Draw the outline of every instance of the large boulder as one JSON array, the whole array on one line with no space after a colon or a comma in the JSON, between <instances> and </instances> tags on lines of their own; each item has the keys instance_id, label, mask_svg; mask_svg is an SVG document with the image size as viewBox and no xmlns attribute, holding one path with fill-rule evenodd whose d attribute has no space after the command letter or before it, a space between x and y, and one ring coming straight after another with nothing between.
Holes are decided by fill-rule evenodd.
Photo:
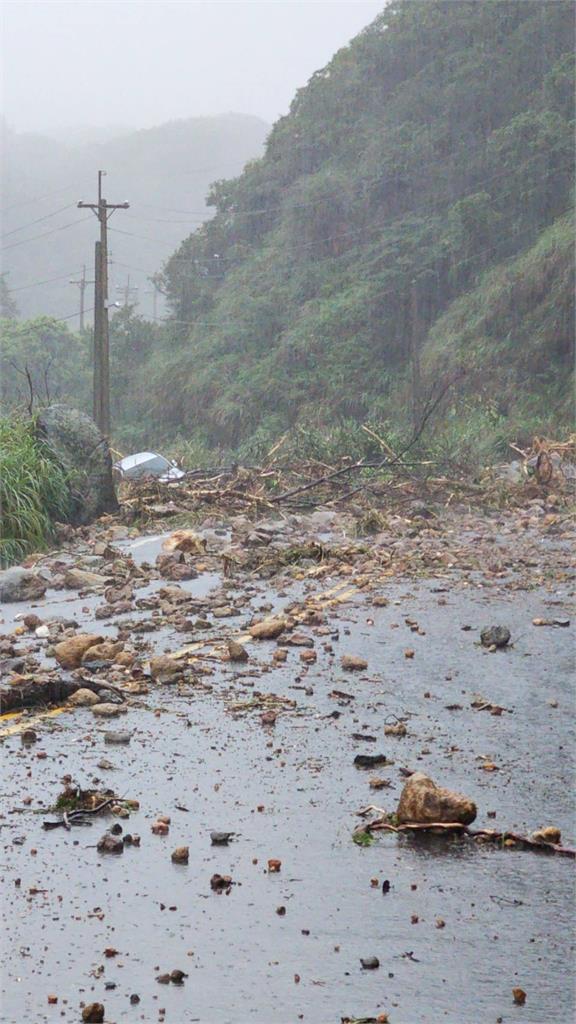
<instances>
[{"instance_id":1,"label":"large boulder","mask_svg":"<svg viewBox=\"0 0 576 1024\"><path fill-rule=\"evenodd\" d=\"M403 788L397 810L397 817L399 824L459 823L469 825L476 817L477 810L474 802L461 794L439 787L425 773L415 772L408 780Z\"/></svg>"},{"instance_id":2,"label":"large boulder","mask_svg":"<svg viewBox=\"0 0 576 1024\"><path fill-rule=\"evenodd\" d=\"M31 601L42 597L47 589L47 583L38 575L30 570L19 567L12 567L0 572L0 602L6 602Z\"/></svg>"},{"instance_id":3,"label":"large boulder","mask_svg":"<svg viewBox=\"0 0 576 1024\"><path fill-rule=\"evenodd\" d=\"M118 507L112 476L112 460L107 439L102 435L93 420L83 413L61 404L50 405L39 414L37 421L38 436L48 444L59 461L70 474L70 484L73 500L72 523L79 525L89 523L103 514L117 511Z\"/></svg>"}]
</instances>

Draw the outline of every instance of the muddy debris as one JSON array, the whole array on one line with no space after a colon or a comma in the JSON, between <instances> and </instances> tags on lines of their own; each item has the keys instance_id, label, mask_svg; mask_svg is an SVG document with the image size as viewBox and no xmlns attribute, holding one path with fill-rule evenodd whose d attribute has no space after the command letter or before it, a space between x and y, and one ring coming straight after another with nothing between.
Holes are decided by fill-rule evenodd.
<instances>
[{"instance_id":1,"label":"muddy debris","mask_svg":"<svg viewBox=\"0 0 576 1024\"><path fill-rule=\"evenodd\" d=\"M119 730L121 731L108 731L104 733L104 742L109 745L129 745L133 734L131 732Z\"/></svg>"},{"instance_id":2,"label":"muddy debris","mask_svg":"<svg viewBox=\"0 0 576 1024\"><path fill-rule=\"evenodd\" d=\"M227 647L229 660L235 662L245 662L249 660L249 656L244 646L238 642L231 639L227 641Z\"/></svg>"},{"instance_id":3,"label":"muddy debris","mask_svg":"<svg viewBox=\"0 0 576 1024\"><path fill-rule=\"evenodd\" d=\"M359 754L354 757L354 765L359 768L369 768L392 763L385 754L381 753L372 755L364 754Z\"/></svg>"},{"instance_id":4,"label":"muddy debris","mask_svg":"<svg viewBox=\"0 0 576 1024\"><path fill-rule=\"evenodd\" d=\"M124 844L122 839L110 832L105 832L97 844L97 850L101 853L122 854L124 851Z\"/></svg>"},{"instance_id":5,"label":"muddy debris","mask_svg":"<svg viewBox=\"0 0 576 1024\"><path fill-rule=\"evenodd\" d=\"M216 845L223 846L228 845L231 839L233 839L236 833L232 832L218 831L212 831L210 834L211 845Z\"/></svg>"},{"instance_id":6,"label":"muddy debris","mask_svg":"<svg viewBox=\"0 0 576 1024\"><path fill-rule=\"evenodd\" d=\"M374 970L380 968L380 962L377 956L368 956L360 959L361 964L363 969L368 970Z\"/></svg>"}]
</instances>

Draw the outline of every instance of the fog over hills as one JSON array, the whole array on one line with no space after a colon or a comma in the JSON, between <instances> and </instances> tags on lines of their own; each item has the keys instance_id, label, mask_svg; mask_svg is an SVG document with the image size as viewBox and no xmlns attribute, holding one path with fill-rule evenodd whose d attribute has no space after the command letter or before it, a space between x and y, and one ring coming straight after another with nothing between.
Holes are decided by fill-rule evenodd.
<instances>
[{"instance_id":1,"label":"fog over hills","mask_svg":"<svg viewBox=\"0 0 576 1024\"><path fill-rule=\"evenodd\" d=\"M130 210L115 213L110 222L110 299L123 302L129 282L131 299L143 315L154 315L153 290L149 280L185 236L212 214L204 202L212 181L237 176L248 161L261 155L269 125L258 117L232 113L211 117L198 117L174 121L150 129L125 132L113 126L107 129L78 126L56 136L12 132L5 124L2 129L2 269L22 317L49 315L69 318L71 328L78 328L79 288L68 282L80 278L84 264L88 281L93 279L94 243L98 236L97 218L89 211L77 209L78 200L95 201L97 193L97 170L106 170L103 193L110 202L130 201ZM92 286L86 289L86 311L93 305ZM158 296L157 313L162 313L162 299Z\"/></svg>"}]
</instances>

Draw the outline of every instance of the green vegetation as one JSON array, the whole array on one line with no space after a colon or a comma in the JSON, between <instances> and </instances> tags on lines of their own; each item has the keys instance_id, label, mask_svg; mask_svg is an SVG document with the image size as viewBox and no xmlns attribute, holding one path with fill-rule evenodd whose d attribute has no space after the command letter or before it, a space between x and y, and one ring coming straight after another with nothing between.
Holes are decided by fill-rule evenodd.
<instances>
[{"instance_id":1,"label":"green vegetation","mask_svg":"<svg viewBox=\"0 0 576 1024\"><path fill-rule=\"evenodd\" d=\"M239 178L214 182L208 199L215 216L183 241L156 279L169 301L170 319L155 325L125 308L111 318L112 415L117 449L156 447L182 456L188 466L264 461L281 437L280 459L308 458L333 463L344 454L354 459L381 456L383 449L366 425L398 452L411 440L415 426L434 408L412 456L468 466L508 457L508 441L529 442L534 433L560 436L570 429L574 314L573 203L574 159L574 7L566 0L396 0L295 95L289 114L274 125L263 157L248 164ZM48 393L90 411L90 335L74 336L57 321L42 318L24 325L5 320L1 399L5 409L26 398L29 367L40 402Z\"/></svg>"},{"instance_id":2,"label":"green vegetation","mask_svg":"<svg viewBox=\"0 0 576 1024\"><path fill-rule=\"evenodd\" d=\"M55 521L65 521L70 511L70 492L65 474L46 446L36 438L33 421L13 418L0 420L0 566L8 565L20 560L28 553L44 549L52 536Z\"/></svg>"},{"instance_id":3,"label":"green vegetation","mask_svg":"<svg viewBox=\"0 0 576 1024\"><path fill-rule=\"evenodd\" d=\"M150 384L150 409L161 436L184 434L229 448L257 442L263 447L295 424L322 430L334 423L392 421L398 431L408 429L410 346L412 332L422 353L421 407L453 368L439 358L441 349L454 351L468 374L443 404L441 423L460 429L475 416L477 436L485 436L486 418L501 417L508 436L518 421L530 432L545 409L550 427L559 431L565 422L566 404L555 400L566 388L571 365L570 327L574 305L568 286L572 261L566 246L573 174L572 5L562 2L404 0L392 4L296 96L289 114L274 126L263 158L250 164L237 180L216 182L209 197L216 217L185 240L165 268L163 280L174 316L145 373ZM480 371L495 411L470 412L479 395L472 382ZM562 309L555 308L555 294L562 294Z\"/></svg>"}]
</instances>

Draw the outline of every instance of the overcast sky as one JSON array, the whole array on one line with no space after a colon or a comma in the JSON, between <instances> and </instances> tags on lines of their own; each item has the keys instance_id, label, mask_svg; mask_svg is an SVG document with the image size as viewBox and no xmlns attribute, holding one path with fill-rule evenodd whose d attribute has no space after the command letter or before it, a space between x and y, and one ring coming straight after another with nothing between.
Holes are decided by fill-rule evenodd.
<instances>
[{"instance_id":1,"label":"overcast sky","mask_svg":"<svg viewBox=\"0 0 576 1024\"><path fill-rule=\"evenodd\" d=\"M3 113L11 127L18 131L51 131L77 125L148 127L176 118L236 111L258 115L271 122L286 112L296 89L380 12L385 0L169 0L2 0Z\"/></svg>"}]
</instances>

